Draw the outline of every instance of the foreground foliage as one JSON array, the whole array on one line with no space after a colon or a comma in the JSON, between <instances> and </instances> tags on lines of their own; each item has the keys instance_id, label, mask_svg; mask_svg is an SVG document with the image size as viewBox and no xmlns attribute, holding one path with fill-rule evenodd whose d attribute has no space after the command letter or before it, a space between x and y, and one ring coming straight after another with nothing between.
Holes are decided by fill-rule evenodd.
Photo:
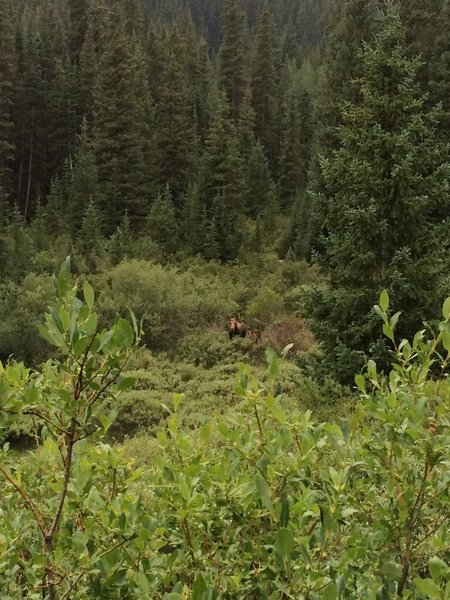
<instances>
[{"instance_id":1,"label":"foreground foliage","mask_svg":"<svg viewBox=\"0 0 450 600\"><path fill-rule=\"evenodd\" d=\"M195 430L185 430L182 396L173 397L174 411L156 437L152 463L144 474L100 441L114 415L105 416L106 404L99 405L100 395L125 388L132 382L120 379L121 366L131 351L138 329L119 319L110 332L98 332L92 310L93 292L87 284L84 289L85 302L79 301L64 275L57 280L61 305L51 308L43 333L66 357L47 363L42 373L29 372L23 365L9 364L0 372L1 426L5 428L16 415L32 414L44 426L36 429L38 449L18 460L3 446L0 458L0 470L6 484L0 507L0 586L2 598L103 599L269 599L407 598L444 600L450 596L449 515L450 387L446 374L450 353L450 298L445 303L438 335L429 341L422 330L410 341L394 342L398 315L388 316L389 296L384 291L375 310L384 319L383 331L393 344L394 367L389 375L380 374L374 361L356 380L362 398L351 416L341 422L315 423L309 410L288 415L277 397L281 360L268 350L268 369L263 383L256 380L248 367L242 365L237 392L242 404L219 422L210 419Z\"/></svg>"}]
</instances>

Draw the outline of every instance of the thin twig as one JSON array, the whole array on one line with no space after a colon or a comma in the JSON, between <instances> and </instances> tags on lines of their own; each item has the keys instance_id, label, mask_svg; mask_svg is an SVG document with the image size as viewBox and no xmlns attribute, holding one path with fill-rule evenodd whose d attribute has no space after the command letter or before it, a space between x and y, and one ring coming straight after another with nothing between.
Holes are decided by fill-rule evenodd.
<instances>
[{"instance_id":1,"label":"thin twig","mask_svg":"<svg viewBox=\"0 0 450 600\"><path fill-rule=\"evenodd\" d=\"M45 528L43 524L42 517L39 512L35 505L31 499L23 489L5 469L0 464L0 471L21 496L24 500L33 514L37 524L44 538L46 534Z\"/></svg>"}]
</instances>

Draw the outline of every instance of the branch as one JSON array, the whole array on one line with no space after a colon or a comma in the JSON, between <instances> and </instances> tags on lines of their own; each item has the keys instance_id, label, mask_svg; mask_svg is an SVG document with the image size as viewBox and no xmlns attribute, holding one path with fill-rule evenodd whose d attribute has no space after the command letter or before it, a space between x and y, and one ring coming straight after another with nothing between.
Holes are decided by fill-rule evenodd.
<instances>
[{"instance_id":1,"label":"branch","mask_svg":"<svg viewBox=\"0 0 450 600\"><path fill-rule=\"evenodd\" d=\"M68 434L66 459L64 471L64 477L63 486L57 510L51 526L45 537L46 540L51 540L57 529L58 528L67 492L71 471L73 448L75 442L76 422L75 418L72 418L70 430Z\"/></svg>"},{"instance_id":2,"label":"branch","mask_svg":"<svg viewBox=\"0 0 450 600\"><path fill-rule=\"evenodd\" d=\"M86 572L86 570L85 569L81 569L81 570L77 576L69 586L69 588L60 596L60 600L64 600L69 597L69 595L74 588L75 588L79 581Z\"/></svg>"},{"instance_id":3,"label":"branch","mask_svg":"<svg viewBox=\"0 0 450 600\"><path fill-rule=\"evenodd\" d=\"M83 358L80 365L79 373L75 387L74 394L75 400L79 398L80 395L83 388L83 373L86 362L90 351L99 331L98 328L93 335L91 340L83 355Z\"/></svg>"},{"instance_id":4,"label":"branch","mask_svg":"<svg viewBox=\"0 0 450 600\"><path fill-rule=\"evenodd\" d=\"M31 499L23 489L4 468L1 464L0 467L0 471L21 496L31 511L40 530L45 539L46 533L45 528L43 524L42 517Z\"/></svg>"}]
</instances>

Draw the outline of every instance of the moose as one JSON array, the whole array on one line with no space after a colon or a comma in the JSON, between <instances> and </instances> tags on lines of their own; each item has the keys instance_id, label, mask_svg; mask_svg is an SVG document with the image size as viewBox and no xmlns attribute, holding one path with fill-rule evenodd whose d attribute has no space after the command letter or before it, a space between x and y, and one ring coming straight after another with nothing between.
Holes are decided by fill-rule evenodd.
<instances>
[{"instance_id":1,"label":"moose","mask_svg":"<svg viewBox=\"0 0 450 600\"><path fill-rule=\"evenodd\" d=\"M229 336L231 340L236 336L240 337L245 338L247 332L247 328L244 322L239 319L235 317L231 317L230 320Z\"/></svg>"},{"instance_id":2,"label":"moose","mask_svg":"<svg viewBox=\"0 0 450 600\"><path fill-rule=\"evenodd\" d=\"M230 320L229 336L231 340L237 336L243 338L245 338L247 334L247 326L243 321L236 317L231 317ZM262 335L260 331L251 329L248 333L248 338L256 344L262 340Z\"/></svg>"}]
</instances>

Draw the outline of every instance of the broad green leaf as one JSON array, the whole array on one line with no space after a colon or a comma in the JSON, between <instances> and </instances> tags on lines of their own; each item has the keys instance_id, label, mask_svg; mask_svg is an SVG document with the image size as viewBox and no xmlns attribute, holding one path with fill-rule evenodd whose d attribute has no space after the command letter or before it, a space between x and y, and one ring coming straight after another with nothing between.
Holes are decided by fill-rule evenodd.
<instances>
[{"instance_id":1,"label":"broad green leaf","mask_svg":"<svg viewBox=\"0 0 450 600\"><path fill-rule=\"evenodd\" d=\"M87 305L90 309L92 309L94 305L94 291L92 287L87 280L86 282L85 280L83 287L84 298Z\"/></svg>"},{"instance_id":2,"label":"broad green leaf","mask_svg":"<svg viewBox=\"0 0 450 600\"><path fill-rule=\"evenodd\" d=\"M322 598L324 600L337 600L338 597L338 593L337 588L335 583L333 582L328 585L325 589L323 593Z\"/></svg>"},{"instance_id":3,"label":"broad green leaf","mask_svg":"<svg viewBox=\"0 0 450 600\"><path fill-rule=\"evenodd\" d=\"M449 297L444 301L443 308L443 316L444 320L448 320L450 317L450 297Z\"/></svg>"},{"instance_id":4,"label":"broad green leaf","mask_svg":"<svg viewBox=\"0 0 450 600\"><path fill-rule=\"evenodd\" d=\"M388 293L386 289L385 289L381 292L379 300L379 304L383 312L386 313L388 309L389 305L389 297Z\"/></svg>"},{"instance_id":5,"label":"broad green leaf","mask_svg":"<svg viewBox=\"0 0 450 600\"><path fill-rule=\"evenodd\" d=\"M366 381L365 377L361 374L357 374L356 376L355 374L355 382L357 386L360 391L365 392L366 388Z\"/></svg>"},{"instance_id":6,"label":"broad green leaf","mask_svg":"<svg viewBox=\"0 0 450 600\"><path fill-rule=\"evenodd\" d=\"M130 377L126 377L122 379L118 385L118 391L124 391L129 389L133 387L136 381L135 378Z\"/></svg>"},{"instance_id":7,"label":"broad green leaf","mask_svg":"<svg viewBox=\"0 0 450 600\"><path fill-rule=\"evenodd\" d=\"M447 564L441 559L438 557L431 557L428 562L429 570L433 581L437 584L441 583L442 575L447 571L448 567Z\"/></svg>"},{"instance_id":8,"label":"broad green leaf","mask_svg":"<svg viewBox=\"0 0 450 600\"><path fill-rule=\"evenodd\" d=\"M276 536L275 546L275 550L285 559L289 558L292 552L294 545L294 537L292 532L289 528L283 527L278 530Z\"/></svg>"},{"instance_id":9,"label":"broad green leaf","mask_svg":"<svg viewBox=\"0 0 450 600\"><path fill-rule=\"evenodd\" d=\"M383 326L383 332L386 337L392 341L394 341L394 334L392 329L391 326L386 323L384 323Z\"/></svg>"},{"instance_id":10,"label":"broad green leaf","mask_svg":"<svg viewBox=\"0 0 450 600\"><path fill-rule=\"evenodd\" d=\"M255 479L255 484L258 491L263 504L268 510L273 510L273 507L271 499L271 491L265 479L261 475L257 475Z\"/></svg>"},{"instance_id":11,"label":"broad green leaf","mask_svg":"<svg viewBox=\"0 0 450 600\"><path fill-rule=\"evenodd\" d=\"M437 584L430 579L414 579L413 583L416 589L425 594L429 600L441 600L441 593L439 588Z\"/></svg>"}]
</instances>

